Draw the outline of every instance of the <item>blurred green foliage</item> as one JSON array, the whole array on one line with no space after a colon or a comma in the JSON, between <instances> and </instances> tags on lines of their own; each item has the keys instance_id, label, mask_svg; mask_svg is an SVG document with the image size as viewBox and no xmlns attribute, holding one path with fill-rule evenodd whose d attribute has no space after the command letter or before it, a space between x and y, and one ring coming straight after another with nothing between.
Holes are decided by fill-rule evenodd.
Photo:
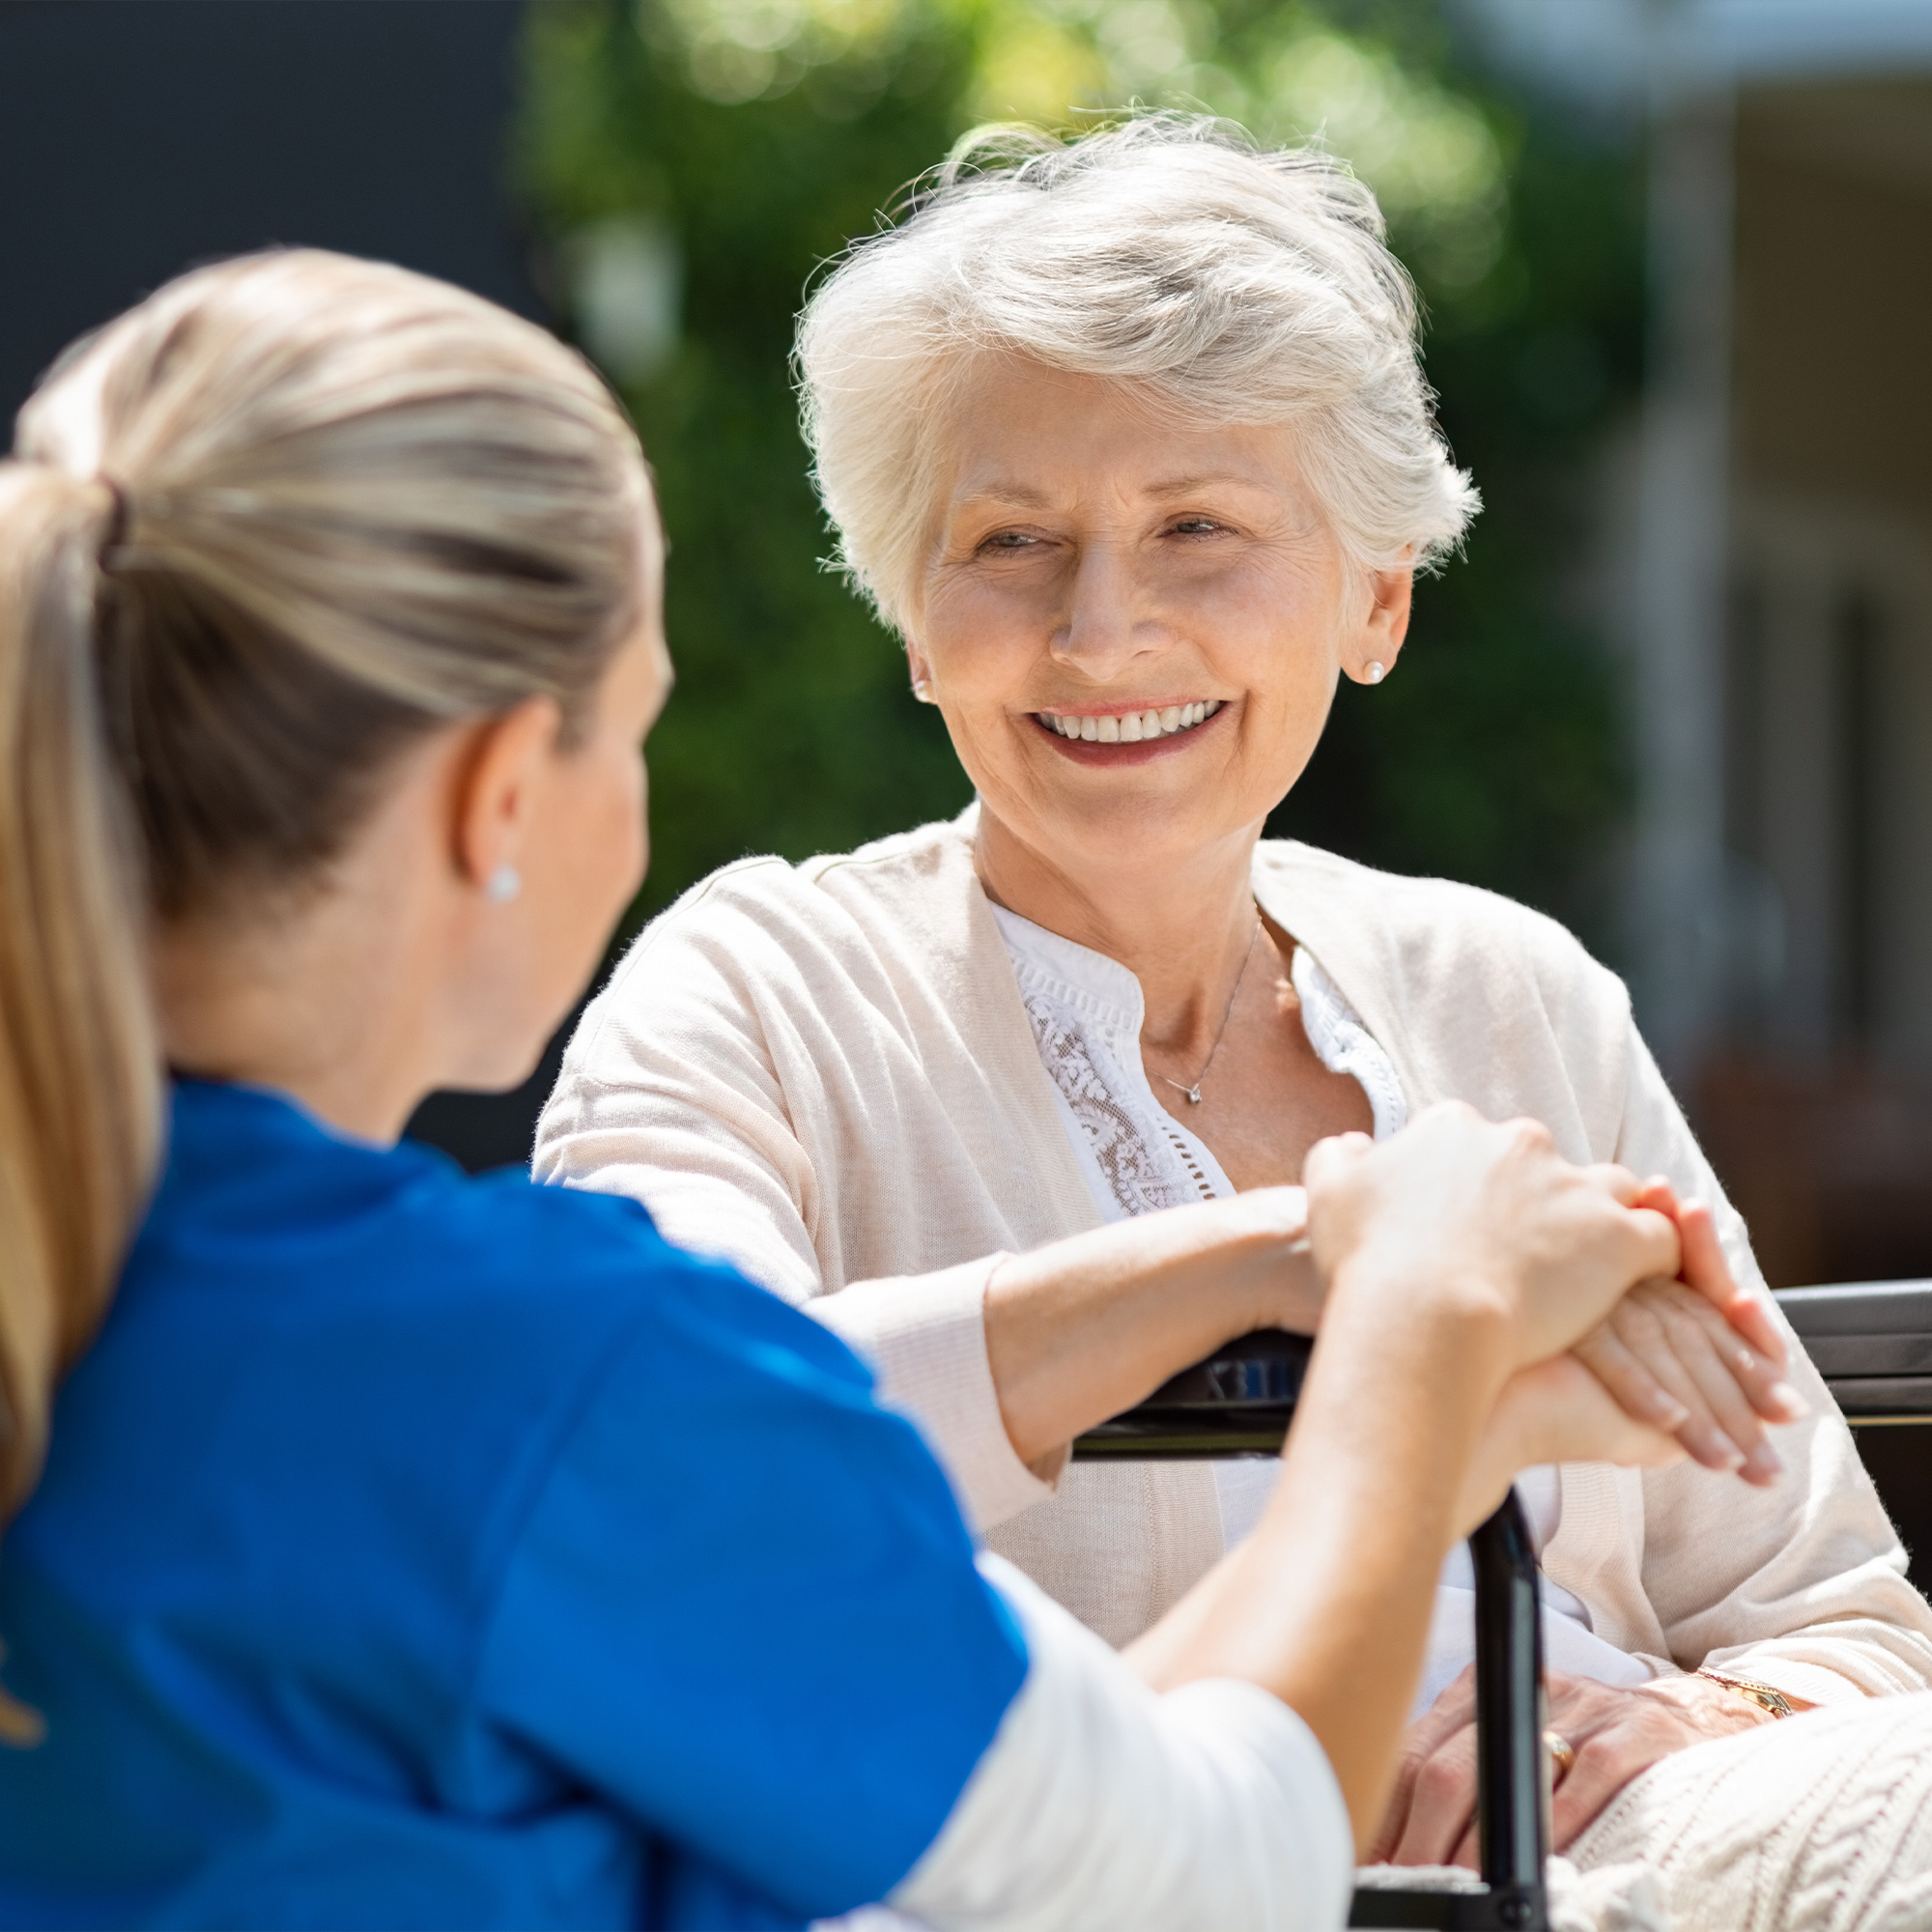
<instances>
[{"instance_id":1,"label":"blurred green foliage","mask_svg":"<svg viewBox=\"0 0 1932 1932\"><path fill-rule=\"evenodd\" d=\"M1386 867L1459 876L1549 907L1602 946L1609 931L1605 866L1626 797L1615 678L1577 594L1598 452L1635 394L1641 328L1640 206L1634 157L1548 118L1469 65L1433 5L1160 0L535 0L527 39L520 180L558 307L624 389L657 469L672 550L668 616L680 685L652 743L654 864L640 914L742 852L832 850L955 810L970 796L936 716L912 702L896 645L820 562L830 545L808 484L786 365L792 321L808 278L978 119L1021 117L1060 125L1127 101L1212 107L1278 139L1321 138L1375 185L1430 310L1429 369L1458 460L1472 468L1488 502L1463 557L1423 587L1401 672L1374 692L1344 683L1327 738L1272 826Z\"/></svg>"}]
</instances>

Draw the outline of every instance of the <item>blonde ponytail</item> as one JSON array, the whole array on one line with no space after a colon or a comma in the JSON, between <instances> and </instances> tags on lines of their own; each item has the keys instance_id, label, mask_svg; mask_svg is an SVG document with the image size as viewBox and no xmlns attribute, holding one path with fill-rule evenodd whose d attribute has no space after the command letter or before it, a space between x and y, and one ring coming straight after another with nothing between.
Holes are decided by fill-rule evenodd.
<instances>
[{"instance_id":1,"label":"blonde ponytail","mask_svg":"<svg viewBox=\"0 0 1932 1932\"><path fill-rule=\"evenodd\" d=\"M128 1230L150 1184L157 1151L160 1077L144 962L145 899L127 799L102 720L96 641L99 550L113 519L113 495L36 465L0 464L0 1505L10 1515L32 1486L43 1451L52 1380L91 1336L110 1293Z\"/></svg>"},{"instance_id":2,"label":"blonde ponytail","mask_svg":"<svg viewBox=\"0 0 1932 1932\"><path fill-rule=\"evenodd\" d=\"M26 1497L44 1455L52 1387L99 1325L159 1157L163 1082L147 964L149 929L179 920L242 920L318 883L377 798L395 754L442 721L504 711L534 694L555 697L570 728L643 606L651 497L640 446L611 394L586 363L540 329L465 293L407 271L313 251L282 251L184 276L71 352L21 415L14 461L0 463L0 1524ZM32 1717L0 1705L0 1738L27 1735Z\"/></svg>"}]
</instances>

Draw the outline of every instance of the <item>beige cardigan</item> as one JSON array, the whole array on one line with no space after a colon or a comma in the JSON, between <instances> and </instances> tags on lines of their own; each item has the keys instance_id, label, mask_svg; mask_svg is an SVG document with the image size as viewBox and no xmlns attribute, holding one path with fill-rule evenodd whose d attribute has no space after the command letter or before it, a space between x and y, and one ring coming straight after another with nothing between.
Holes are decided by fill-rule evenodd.
<instances>
[{"instance_id":1,"label":"beige cardigan","mask_svg":"<svg viewBox=\"0 0 1932 1932\"><path fill-rule=\"evenodd\" d=\"M986 1361L980 1300L996 1259L1098 1225L998 931L973 867L971 814L803 867L761 858L723 868L643 932L577 1032L537 1134L538 1176L642 1199L670 1240L733 1259L751 1277L825 1320L876 1362L884 1394L918 1415L985 1541L1114 1643L1131 1638L1163 1612L1222 1552L1213 1477L1206 1464L1071 1465L1051 1485L1019 1463L1004 1433ZM1625 987L1550 920L1463 885L1384 875L1296 843L1264 842L1255 856L1254 892L1272 920L1310 951L1389 1055L1412 1109L1458 1096L1491 1117L1538 1117L1573 1161L1614 1159L1716 1203L1734 1266L1762 1288L1745 1235L1633 1025ZM1827 1390L1800 1350L1792 1378L1813 1406L1810 1420L1775 1433L1788 1473L1768 1492L1684 1464L1645 1474L1591 1464L1562 1467L1560 1526L1543 1556L1547 1574L1587 1605L1598 1634L1663 1670L1727 1662L1817 1703L1932 1687L1932 1608L1904 1579L1905 1557Z\"/></svg>"}]
</instances>

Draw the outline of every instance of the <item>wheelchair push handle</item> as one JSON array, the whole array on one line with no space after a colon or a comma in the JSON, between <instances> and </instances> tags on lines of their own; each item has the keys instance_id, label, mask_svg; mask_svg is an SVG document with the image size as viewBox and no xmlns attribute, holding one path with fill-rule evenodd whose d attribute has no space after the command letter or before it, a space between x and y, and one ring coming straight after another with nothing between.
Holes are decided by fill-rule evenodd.
<instances>
[{"instance_id":1,"label":"wheelchair push handle","mask_svg":"<svg viewBox=\"0 0 1932 1932\"><path fill-rule=\"evenodd\" d=\"M1536 1555L1520 1503L1513 1491L1468 1539L1475 1582L1479 1844L1482 1889L1463 1892L1363 1889L1354 1895L1350 1926L1459 1928L1459 1932L1548 1932L1545 1864L1548 1847L1548 1789L1543 1759L1542 1637ZM1229 1344L1156 1390L1146 1402L1075 1440L1073 1457L1081 1461L1177 1460L1278 1455L1314 1350L1311 1337L1264 1329Z\"/></svg>"},{"instance_id":2,"label":"wheelchair push handle","mask_svg":"<svg viewBox=\"0 0 1932 1932\"><path fill-rule=\"evenodd\" d=\"M1497 1510L1468 1538L1476 1588L1479 1847L1482 1875L1497 1907L1497 1923L1520 1928L1546 1922L1545 1869L1548 1849L1548 1789L1544 1767L1542 1634L1536 1554L1520 1501L1512 1488Z\"/></svg>"}]
</instances>

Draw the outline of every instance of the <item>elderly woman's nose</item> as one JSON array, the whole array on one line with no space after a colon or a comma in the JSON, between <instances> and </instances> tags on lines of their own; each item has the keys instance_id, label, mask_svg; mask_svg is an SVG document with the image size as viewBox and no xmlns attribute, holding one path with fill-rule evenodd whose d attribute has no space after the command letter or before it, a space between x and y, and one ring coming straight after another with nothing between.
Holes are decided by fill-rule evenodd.
<instances>
[{"instance_id":1,"label":"elderly woman's nose","mask_svg":"<svg viewBox=\"0 0 1932 1932\"><path fill-rule=\"evenodd\" d=\"M1084 551L1070 579L1065 608L1051 639L1055 657L1076 665L1091 676L1105 677L1156 641L1155 631L1129 560L1109 546L1093 546Z\"/></svg>"}]
</instances>

